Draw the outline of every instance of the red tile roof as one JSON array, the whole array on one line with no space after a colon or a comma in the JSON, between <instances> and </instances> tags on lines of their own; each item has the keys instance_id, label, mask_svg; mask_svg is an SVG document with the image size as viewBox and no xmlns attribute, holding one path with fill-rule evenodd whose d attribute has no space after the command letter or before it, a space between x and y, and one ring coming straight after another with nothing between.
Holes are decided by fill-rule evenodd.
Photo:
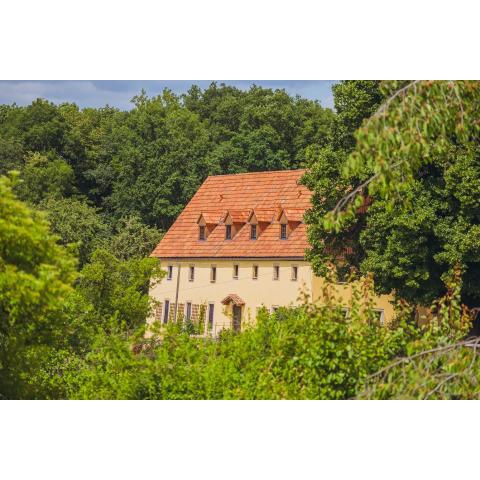
<instances>
[{"instance_id":1,"label":"red tile roof","mask_svg":"<svg viewBox=\"0 0 480 480\"><path fill-rule=\"evenodd\" d=\"M276 212L285 209L287 218L291 221L297 222L301 220L304 212L310 207L311 192L304 186L297 183L306 170L279 171L213 176L208 177L154 250L152 256L163 258L238 258L246 257L255 258L290 257L303 258L308 245L306 231L306 225L302 222L293 224L293 229L286 240L280 239L280 226ZM246 222L252 211L263 221L271 221L264 229L259 231L257 240L250 240L250 226ZM201 214L208 219L220 219L205 241L199 240L199 227L197 222ZM231 240L226 240L224 220L228 212L241 227Z\"/></svg>"},{"instance_id":2,"label":"red tile roof","mask_svg":"<svg viewBox=\"0 0 480 480\"><path fill-rule=\"evenodd\" d=\"M225 305L232 303L237 306L240 306L245 305L245 301L240 297L236 294L230 294L222 300L221 303Z\"/></svg>"}]
</instances>

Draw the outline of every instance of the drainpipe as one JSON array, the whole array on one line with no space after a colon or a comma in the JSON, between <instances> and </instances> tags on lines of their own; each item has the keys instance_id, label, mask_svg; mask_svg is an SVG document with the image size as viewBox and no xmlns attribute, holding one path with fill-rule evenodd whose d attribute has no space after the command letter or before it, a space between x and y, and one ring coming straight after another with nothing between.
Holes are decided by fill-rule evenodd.
<instances>
[{"instance_id":1,"label":"drainpipe","mask_svg":"<svg viewBox=\"0 0 480 480\"><path fill-rule=\"evenodd\" d=\"M180 264L178 264L177 269L177 278L176 289L175 300L174 317L174 321L176 324L177 320L178 302L179 289L180 277Z\"/></svg>"}]
</instances>

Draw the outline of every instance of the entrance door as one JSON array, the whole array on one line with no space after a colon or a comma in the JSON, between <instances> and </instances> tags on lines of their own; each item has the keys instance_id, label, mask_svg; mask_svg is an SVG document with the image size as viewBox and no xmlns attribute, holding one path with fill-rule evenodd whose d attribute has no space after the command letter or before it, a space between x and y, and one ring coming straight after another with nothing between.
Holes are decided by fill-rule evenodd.
<instances>
[{"instance_id":1,"label":"entrance door","mask_svg":"<svg viewBox=\"0 0 480 480\"><path fill-rule=\"evenodd\" d=\"M241 331L241 316L242 308L241 306L233 305L233 330L237 332Z\"/></svg>"}]
</instances>

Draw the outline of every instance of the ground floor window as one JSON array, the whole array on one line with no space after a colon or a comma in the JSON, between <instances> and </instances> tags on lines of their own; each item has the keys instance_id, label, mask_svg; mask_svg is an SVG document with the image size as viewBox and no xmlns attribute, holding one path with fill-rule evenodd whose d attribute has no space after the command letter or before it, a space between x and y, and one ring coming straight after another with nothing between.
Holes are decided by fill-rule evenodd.
<instances>
[{"instance_id":1,"label":"ground floor window","mask_svg":"<svg viewBox=\"0 0 480 480\"><path fill-rule=\"evenodd\" d=\"M208 315L208 328L211 330L213 328L214 320L214 304L212 303L209 304Z\"/></svg>"},{"instance_id":2,"label":"ground floor window","mask_svg":"<svg viewBox=\"0 0 480 480\"><path fill-rule=\"evenodd\" d=\"M192 304L191 302L187 302L186 305L186 313L185 315L186 321L190 321L191 320L192 310Z\"/></svg>"},{"instance_id":3,"label":"ground floor window","mask_svg":"<svg viewBox=\"0 0 480 480\"><path fill-rule=\"evenodd\" d=\"M376 318L380 325L384 325L384 310L382 309L374 309L374 312L376 316Z\"/></svg>"},{"instance_id":4,"label":"ground floor window","mask_svg":"<svg viewBox=\"0 0 480 480\"><path fill-rule=\"evenodd\" d=\"M169 300L165 300L165 308L164 312L163 321L164 324L168 323L169 314L170 306L170 302Z\"/></svg>"}]
</instances>

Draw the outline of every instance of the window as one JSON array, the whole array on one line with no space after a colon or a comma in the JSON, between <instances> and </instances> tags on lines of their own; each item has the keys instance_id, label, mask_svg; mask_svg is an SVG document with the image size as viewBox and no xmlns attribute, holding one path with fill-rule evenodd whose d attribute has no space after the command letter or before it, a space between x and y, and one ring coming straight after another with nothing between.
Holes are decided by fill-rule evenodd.
<instances>
[{"instance_id":1,"label":"window","mask_svg":"<svg viewBox=\"0 0 480 480\"><path fill-rule=\"evenodd\" d=\"M237 264L233 265L233 277L234 279L238 279L239 275L239 266L240 265Z\"/></svg>"},{"instance_id":2,"label":"window","mask_svg":"<svg viewBox=\"0 0 480 480\"><path fill-rule=\"evenodd\" d=\"M167 270L167 280L172 280L173 276L173 267L172 265L168 265Z\"/></svg>"},{"instance_id":3,"label":"window","mask_svg":"<svg viewBox=\"0 0 480 480\"><path fill-rule=\"evenodd\" d=\"M199 240L204 241L206 238L206 227L204 226L199 226Z\"/></svg>"},{"instance_id":4,"label":"window","mask_svg":"<svg viewBox=\"0 0 480 480\"><path fill-rule=\"evenodd\" d=\"M210 331L213 327L214 321L214 304L212 303L209 304L208 315L208 328Z\"/></svg>"},{"instance_id":5,"label":"window","mask_svg":"<svg viewBox=\"0 0 480 480\"><path fill-rule=\"evenodd\" d=\"M252 240L256 240L257 238L257 225L251 225L251 238Z\"/></svg>"},{"instance_id":6,"label":"window","mask_svg":"<svg viewBox=\"0 0 480 480\"><path fill-rule=\"evenodd\" d=\"M163 317L163 323L166 324L168 323L169 314L170 306L170 302L169 300L165 300L164 308L165 306Z\"/></svg>"},{"instance_id":7,"label":"window","mask_svg":"<svg viewBox=\"0 0 480 480\"><path fill-rule=\"evenodd\" d=\"M291 277L292 281L297 281L298 279L298 266L294 266L296 265L292 266Z\"/></svg>"},{"instance_id":8,"label":"window","mask_svg":"<svg viewBox=\"0 0 480 480\"><path fill-rule=\"evenodd\" d=\"M273 268L273 280L279 280L280 273L280 269L279 265L274 265Z\"/></svg>"},{"instance_id":9,"label":"window","mask_svg":"<svg viewBox=\"0 0 480 480\"><path fill-rule=\"evenodd\" d=\"M256 265L254 265L252 269L252 277L254 280L258 279L258 266Z\"/></svg>"},{"instance_id":10,"label":"window","mask_svg":"<svg viewBox=\"0 0 480 480\"><path fill-rule=\"evenodd\" d=\"M226 225L226 234L225 236L226 240L231 240L232 236L232 226L230 225Z\"/></svg>"},{"instance_id":11,"label":"window","mask_svg":"<svg viewBox=\"0 0 480 480\"><path fill-rule=\"evenodd\" d=\"M287 224L281 224L281 228L280 237L282 239L287 239Z\"/></svg>"},{"instance_id":12,"label":"window","mask_svg":"<svg viewBox=\"0 0 480 480\"><path fill-rule=\"evenodd\" d=\"M215 283L216 282L217 270L216 266L211 266L210 279L211 283Z\"/></svg>"},{"instance_id":13,"label":"window","mask_svg":"<svg viewBox=\"0 0 480 480\"><path fill-rule=\"evenodd\" d=\"M189 281L193 282L195 277L195 268L192 264L190 267L189 265Z\"/></svg>"},{"instance_id":14,"label":"window","mask_svg":"<svg viewBox=\"0 0 480 480\"><path fill-rule=\"evenodd\" d=\"M350 309L346 307L344 307L341 309L344 314L344 315L347 320L350 316Z\"/></svg>"},{"instance_id":15,"label":"window","mask_svg":"<svg viewBox=\"0 0 480 480\"><path fill-rule=\"evenodd\" d=\"M186 321L190 321L191 320L192 308L192 304L191 302L187 302L186 305L186 312L185 317Z\"/></svg>"},{"instance_id":16,"label":"window","mask_svg":"<svg viewBox=\"0 0 480 480\"><path fill-rule=\"evenodd\" d=\"M384 310L382 309L374 309L374 311L376 318L380 325L384 325Z\"/></svg>"}]
</instances>

